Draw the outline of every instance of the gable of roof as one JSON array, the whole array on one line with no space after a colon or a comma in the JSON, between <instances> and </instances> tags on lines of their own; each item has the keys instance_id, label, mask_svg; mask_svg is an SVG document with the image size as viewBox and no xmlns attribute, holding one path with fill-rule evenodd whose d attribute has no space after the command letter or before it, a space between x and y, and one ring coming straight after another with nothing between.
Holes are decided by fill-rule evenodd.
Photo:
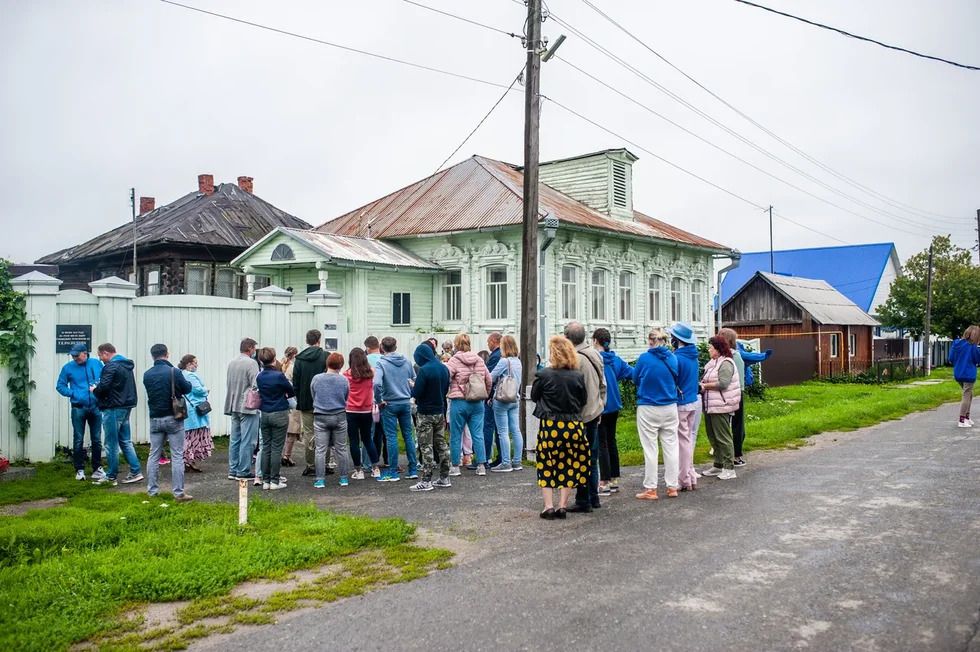
<instances>
[{"instance_id":1,"label":"gable of roof","mask_svg":"<svg viewBox=\"0 0 980 652\"><path fill-rule=\"evenodd\" d=\"M845 326L854 325L878 326L878 322L871 317L862 309L824 280L813 279L760 272L756 272L752 279L736 292L725 304L734 300L751 286L751 280L758 278L768 283L795 305L811 315L814 320L820 324Z\"/></svg>"},{"instance_id":2,"label":"gable of roof","mask_svg":"<svg viewBox=\"0 0 980 652\"><path fill-rule=\"evenodd\" d=\"M258 197L239 188L236 184L226 183L217 186L211 195L194 192L136 218L136 245L142 247L168 243L222 247L247 248L278 226L305 229L311 228L309 224L279 209ZM133 247L133 223L127 223L81 244L39 258L37 263L63 264L129 250Z\"/></svg>"},{"instance_id":3,"label":"gable of roof","mask_svg":"<svg viewBox=\"0 0 980 652\"><path fill-rule=\"evenodd\" d=\"M881 280L891 259L899 268L897 254L893 243L870 244L773 251L774 269L777 274L824 280L866 312L870 312ZM728 272L722 283L722 298L731 297L759 272L770 272L770 251L743 253L738 267Z\"/></svg>"},{"instance_id":4,"label":"gable of roof","mask_svg":"<svg viewBox=\"0 0 980 652\"><path fill-rule=\"evenodd\" d=\"M521 225L523 217L523 173L513 165L479 156L473 157L323 224L317 228L316 232L379 238L393 238L475 230L483 228ZM554 217L559 219L562 225L622 234L640 238L649 238L727 253L730 248L637 212L633 221L616 219L594 210L545 184L541 184L539 194L539 218Z\"/></svg>"}]
</instances>

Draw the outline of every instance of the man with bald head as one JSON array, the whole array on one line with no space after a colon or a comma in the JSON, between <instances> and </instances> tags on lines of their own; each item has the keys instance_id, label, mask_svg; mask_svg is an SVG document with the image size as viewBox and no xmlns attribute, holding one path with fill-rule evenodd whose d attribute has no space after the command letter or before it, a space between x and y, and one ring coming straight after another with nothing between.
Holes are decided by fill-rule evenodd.
<instances>
[{"instance_id":1,"label":"man with bald head","mask_svg":"<svg viewBox=\"0 0 980 652\"><path fill-rule=\"evenodd\" d=\"M585 430L590 450L589 468L587 472L588 482L587 487L579 487L576 492L575 505L569 508L568 512L588 513L600 506L598 490L599 477L598 460L599 451L598 426L605 406L607 390L602 358L592 345L586 341L585 325L577 321L572 321L565 326L564 335L575 347L578 359L578 370L583 373L587 392L587 401L583 409L581 419L585 424Z\"/></svg>"}]
</instances>

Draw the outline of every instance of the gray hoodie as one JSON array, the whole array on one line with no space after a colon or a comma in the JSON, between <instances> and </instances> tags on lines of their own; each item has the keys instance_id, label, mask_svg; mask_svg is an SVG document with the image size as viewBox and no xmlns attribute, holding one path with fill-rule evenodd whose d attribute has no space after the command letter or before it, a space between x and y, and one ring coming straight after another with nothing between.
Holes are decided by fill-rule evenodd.
<instances>
[{"instance_id":1,"label":"gray hoodie","mask_svg":"<svg viewBox=\"0 0 980 652\"><path fill-rule=\"evenodd\" d=\"M412 364L402 353L394 352L382 356L375 369L375 373L373 382L374 392L376 402L392 403L409 401L412 396L410 382L415 380L416 375Z\"/></svg>"}]
</instances>

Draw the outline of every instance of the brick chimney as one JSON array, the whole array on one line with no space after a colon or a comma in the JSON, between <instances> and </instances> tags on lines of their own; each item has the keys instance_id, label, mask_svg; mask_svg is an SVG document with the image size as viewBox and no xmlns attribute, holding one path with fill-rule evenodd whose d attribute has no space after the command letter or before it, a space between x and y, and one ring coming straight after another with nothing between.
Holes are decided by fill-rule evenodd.
<instances>
[{"instance_id":1,"label":"brick chimney","mask_svg":"<svg viewBox=\"0 0 980 652\"><path fill-rule=\"evenodd\" d=\"M247 176L239 176L237 179L239 188L244 191L250 194L254 193L253 192L253 184L254 178Z\"/></svg>"},{"instance_id":2,"label":"brick chimney","mask_svg":"<svg viewBox=\"0 0 980 652\"><path fill-rule=\"evenodd\" d=\"M139 215L141 216L149 212L154 210L155 206L155 197L140 197L139 210Z\"/></svg>"},{"instance_id":3,"label":"brick chimney","mask_svg":"<svg viewBox=\"0 0 980 652\"><path fill-rule=\"evenodd\" d=\"M214 193L214 180L213 175L209 174L198 174L199 192L200 192L206 195L210 195Z\"/></svg>"}]
</instances>

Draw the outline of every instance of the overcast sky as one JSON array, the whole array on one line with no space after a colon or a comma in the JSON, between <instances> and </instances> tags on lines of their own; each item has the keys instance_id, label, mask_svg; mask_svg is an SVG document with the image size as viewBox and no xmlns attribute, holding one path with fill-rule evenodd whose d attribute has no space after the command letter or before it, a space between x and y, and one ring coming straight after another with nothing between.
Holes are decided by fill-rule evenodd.
<instances>
[{"instance_id":1,"label":"overcast sky","mask_svg":"<svg viewBox=\"0 0 980 652\"><path fill-rule=\"evenodd\" d=\"M152 0L0 0L0 218L7 229L0 256L24 262L92 237L130 219L129 187L164 204L196 188L197 173L213 173L217 182L233 182L238 175L254 176L256 195L317 225L428 175L453 150L501 94L500 89L386 62L215 18ZM980 205L980 74L852 40L727 0L595 2L659 53L763 125L820 161L887 198L959 220L940 221L898 209L828 174L772 139L677 73L577 0L548 0L550 10L664 86L771 153L837 189L907 221L873 211L831 192L740 142L570 35L558 54L703 137L799 187L889 226L873 223L812 198L738 162L582 76L559 59L543 65L541 91L637 144L739 195L849 243L895 241L902 260L927 246L929 233L952 233L960 246L975 245L976 210ZM192 5L299 33L504 84L522 68L525 55L518 40L420 9L399 0L364 0L360 2L185 0ZM545 102L541 122L542 160L626 145L640 158L634 166L635 207L668 222L745 251L768 249L768 223L764 213L655 159L651 155ZM769 5L900 46L980 66L980 4L974 0L764 0ZM522 160L523 95L513 92L452 161L479 154L519 164ZM422 0L427 4L520 33L526 9L512 0ZM776 219L776 248L822 246L835 241ZM567 30L549 19L542 30L551 40Z\"/></svg>"}]
</instances>

